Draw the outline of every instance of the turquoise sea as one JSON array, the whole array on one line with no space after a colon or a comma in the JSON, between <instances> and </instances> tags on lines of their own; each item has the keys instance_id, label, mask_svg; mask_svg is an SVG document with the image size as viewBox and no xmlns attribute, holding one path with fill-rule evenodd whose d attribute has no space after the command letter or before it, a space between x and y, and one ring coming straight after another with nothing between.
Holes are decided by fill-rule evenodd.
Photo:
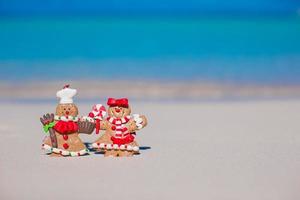
<instances>
[{"instance_id":1,"label":"turquoise sea","mask_svg":"<svg viewBox=\"0 0 300 200\"><path fill-rule=\"evenodd\" d=\"M241 83L239 82L253 83L300 84L300 16L244 17L211 17L207 16L191 17L147 17L44 17L40 18L30 17L0 17L0 80L5 81L49 80L80 79L109 79L114 78L121 79L162 80L192 80L226 82Z\"/></svg>"}]
</instances>

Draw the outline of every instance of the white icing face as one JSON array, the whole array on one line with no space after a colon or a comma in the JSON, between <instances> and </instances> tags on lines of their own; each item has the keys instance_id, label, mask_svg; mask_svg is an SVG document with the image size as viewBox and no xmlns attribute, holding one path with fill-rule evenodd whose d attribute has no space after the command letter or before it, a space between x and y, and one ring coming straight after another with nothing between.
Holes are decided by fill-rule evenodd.
<instances>
[{"instance_id":1,"label":"white icing face","mask_svg":"<svg viewBox=\"0 0 300 200\"><path fill-rule=\"evenodd\" d=\"M56 115L61 116L69 116L76 117L78 114L78 109L76 105L74 104L58 104L58 105L56 109Z\"/></svg>"},{"instance_id":2,"label":"white icing face","mask_svg":"<svg viewBox=\"0 0 300 200\"><path fill-rule=\"evenodd\" d=\"M111 117L121 118L127 116L128 114L129 116L131 112L131 108L130 107L126 108L117 106L112 107L112 106L108 108L108 115Z\"/></svg>"}]
</instances>

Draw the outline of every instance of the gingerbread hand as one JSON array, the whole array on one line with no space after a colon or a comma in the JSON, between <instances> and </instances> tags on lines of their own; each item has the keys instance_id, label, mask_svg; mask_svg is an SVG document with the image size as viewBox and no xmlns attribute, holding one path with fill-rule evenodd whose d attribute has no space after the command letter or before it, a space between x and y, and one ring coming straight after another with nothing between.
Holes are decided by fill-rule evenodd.
<instances>
[{"instance_id":1,"label":"gingerbread hand","mask_svg":"<svg viewBox=\"0 0 300 200\"><path fill-rule=\"evenodd\" d=\"M137 130L139 130L143 128L147 125L147 118L143 115L133 114L133 118L132 123L130 123L128 130L129 128L129 132L133 132Z\"/></svg>"},{"instance_id":2,"label":"gingerbread hand","mask_svg":"<svg viewBox=\"0 0 300 200\"><path fill-rule=\"evenodd\" d=\"M53 128L55 122L54 121L54 115L52 112L51 114L47 113L48 114L42 115L44 116L40 118L40 120L44 127L44 131L47 132L49 131L50 137L51 139L52 147L57 148L58 145L57 140L54 129Z\"/></svg>"},{"instance_id":3,"label":"gingerbread hand","mask_svg":"<svg viewBox=\"0 0 300 200\"><path fill-rule=\"evenodd\" d=\"M44 116L40 118L41 123L45 126L46 125L54 121L54 115L52 112L51 114L47 113L48 114L42 115Z\"/></svg>"}]
</instances>

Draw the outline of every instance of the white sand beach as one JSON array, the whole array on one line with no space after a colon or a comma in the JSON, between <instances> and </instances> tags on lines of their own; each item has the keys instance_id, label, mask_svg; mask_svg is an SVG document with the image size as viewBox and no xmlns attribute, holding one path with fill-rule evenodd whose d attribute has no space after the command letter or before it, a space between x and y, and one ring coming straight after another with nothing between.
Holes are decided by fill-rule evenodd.
<instances>
[{"instance_id":1,"label":"white sand beach","mask_svg":"<svg viewBox=\"0 0 300 200\"><path fill-rule=\"evenodd\" d=\"M256 101L173 103L146 103L138 102L133 105L133 113L145 114L149 119L149 126L137 133L137 140L143 148L140 155L130 158L105 158L100 154L92 154L88 156L69 158L56 158L45 155L40 146L45 134L39 121L39 116L47 112L53 112L56 104L28 104L1 103L0 130L0 199L7 200L40 200L69 199L73 200L94 199L120 199L124 200L135 199L174 199L237 200L300 200L299 188L300 184L300 125L299 121L300 105L300 100L261 100ZM79 104L80 114L84 115L90 111L91 104ZM90 136L82 135L82 139L86 142L91 142L99 136L95 135Z\"/></svg>"}]
</instances>

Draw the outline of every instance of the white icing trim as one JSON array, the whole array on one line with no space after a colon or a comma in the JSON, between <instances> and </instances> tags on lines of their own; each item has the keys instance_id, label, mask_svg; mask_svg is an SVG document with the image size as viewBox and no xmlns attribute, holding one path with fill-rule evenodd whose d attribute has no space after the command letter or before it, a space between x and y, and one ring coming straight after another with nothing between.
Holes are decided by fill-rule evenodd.
<instances>
[{"instance_id":1,"label":"white icing trim","mask_svg":"<svg viewBox=\"0 0 300 200\"><path fill-rule=\"evenodd\" d=\"M137 124L137 127L139 130L143 128L144 127L140 124Z\"/></svg>"},{"instance_id":2,"label":"white icing trim","mask_svg":"<svg viewBox=\"0 0 300 200\"><path fill-rule=\"evenodd\" d=\"M93 142L92 147L101 149L105 149L109 150L113 149L117 150L121 149L119 150L125 150L130 151L139 152L139 148L138 146L126 145L111 144L101 143L94 143Z\"/></svg>"},{"instance_id":3,"label":"white icing trim","mask_svg":"<svg viewBox=\"0 0 300 200\"><path fill-rule=\"evenodd\" d=\"M54 152L52 153L60 154L64 156L70 156L74 157L75 156L79 156L86 155L89 151L86 149L82 149L84 150L74 152L63 150L58 148L54 148L46 144L42 144L42 149L49 151L50 153Z\"/></svg>"},{"instance_id":4,"label":"white icing trim","mask_svg":"<svg viewBox=\"0 0 300 200\"><path fill-rule=\"evenodd\" d=\"M124 117L127 118L129 120L132 118L130 117L132 116L128 115Z\"/></svg>"},{"instance_id":5,"label":"white icing trim","mask_svg":"<svg viewBox=\"0 0 300 200\"><path fill-rule=\"evenodd\" d=\"M82 117L81 117L80 121L88 121L94 123L95 122L94 118L92 118L88 116L84 116Z\"/></svg>"},{"instance_id":6,"label":"white icing trim","mask_svg":"<svg viewBox=\"0 0 300 200\"><path fill-rule=\"evenodd\" d=\"M130 145L128 145L126 149L128 150L126 151L132 151L133 149L134 148Z\"/></svg>"},{"instance_id":7,"label":"white icing trim","mask_svg":"<svg viewBox=\"0 0 300 200\"><path fill-rule=\"evenodd\" d=\"M77 117L68 116L70 117L62 116L55 115L54 118L56 121L62 120L60 121L67 121L65 122L69 121L73 121L76 122L80 119L76 116Z\"/></svg>"},{"instance_id":8,"label":"white icing trim","mask_svg":"<svg viewBox=\"0 0 300 200\"><path fill-rule=\"evenodd\" d=\"M139 114L133 114L133 120L134 120L136 125L138 129L142 129L143 127L142 123L143 121L143 120L140 116Z\"/></svg>"},{"instance_id":9,"label":"white icing trim","mask_svg":"<svg viewBox=\"0 0 300 200\"><path fill-rule=\"evenodd\" d=\"M133 151L138 152L139 151L139 147L138 146L134 146L133 149Z\"/></svg>"},{"instance_id":10,"label":"white icing trim","mask_svg":"<svg viewBox=\"0 0 300 200\"><path fill-rule=\"evenodd\" d=\"M113 120L115 119L111 118L108 120L110 123L113 123Z\"/></svg>"},{"instance_id":11,"label":"white icing trim","mask_svg":"<svg viewBox=\"0 0 300 200\"><path fill-rule=\"evenodd\" d=\"M104 106L101 104L97 104L93 106L92 109L91 113L93 113L94 117L94 119L98 119L102 121L105 115L106 115L106 111Z\"/></svg>"},{"instance_id":12,"label":"white icing trim","mask_svg":"<svg viewBox=\"0 0 300 200\"><path fill-rule=\"evenodd\" d=\"M133 118L135 119L140 117L140 115L138 114L133 114Z\"/></svg>"}]
</instances>

